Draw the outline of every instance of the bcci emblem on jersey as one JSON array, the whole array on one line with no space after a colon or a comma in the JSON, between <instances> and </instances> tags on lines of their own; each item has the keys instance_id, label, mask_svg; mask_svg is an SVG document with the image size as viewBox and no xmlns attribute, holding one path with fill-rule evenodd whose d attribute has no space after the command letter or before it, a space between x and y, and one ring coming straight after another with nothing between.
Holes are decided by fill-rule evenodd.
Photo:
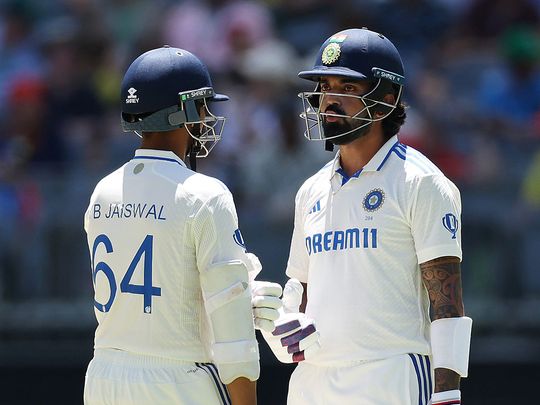
<instances>
[{"instance_id":1,"label":"bcci emblem on jersey","mask_svg":"<svg viewBox=\"0 0 540 405\"><path fill-rule=\"evenodd\" d=\"M447 213L442 219L443 226L452 234L452 239L456 239L456 234L458 230L458 221L455 215L451 213Z\"/></svg>"},{"instance_id":2,"label":"bcci emblem on jersey","mask_svg":"<svg viewBox=\"0 0 540 405\"><path fill-rule=\"evenodd\" d=\"M369 212L373 212L379 209L383 203L385 199L385 195L382 189L377 188L372 190L364 197L363 204L364 209Z\"/></svg>"}]
</instances>

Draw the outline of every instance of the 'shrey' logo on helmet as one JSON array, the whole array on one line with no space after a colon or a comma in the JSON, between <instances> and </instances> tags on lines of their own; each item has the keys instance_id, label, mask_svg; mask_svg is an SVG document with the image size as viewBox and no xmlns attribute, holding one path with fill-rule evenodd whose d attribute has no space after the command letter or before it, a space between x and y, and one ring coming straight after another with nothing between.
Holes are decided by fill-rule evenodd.
<instances>
[{"instance_id":1,"label":"'shrey' logo on helmet","mask_svg":"<svg viewBox=\"0 0 540 405\"><path fill-rule=\"evenodd\" d=\"M364 209L369 212L373 212L379 209L383 203L385 199L385 195L382 189L377 188L372 190L364 197L363 204Z\"/></svg>"},{"instance_id":2,"label":"'shrey' logo on helmet","mask_svg":"<svg viewBox=\"0 0 540 405\"><path fill-rule=\"evenodd\" d=\"M132 87L128 89L128 93L129 93L125 101L126 103L131 104L138 103L139 101L138 95L134 94L138 91L134 88Z\"/></svg>"},{"instance_id":3,"label":"'shrey' logo on helmet","mask_svg":"<svg viewBox=\"0 0 540 405\"><path fill-rule=\"evenodd\" d=\"M337 61L341 53L341 49L339 44L335 42L331 42L323 50L321 59L324 64L327 65L334 63Z\"/></svg>"}]
</instances>

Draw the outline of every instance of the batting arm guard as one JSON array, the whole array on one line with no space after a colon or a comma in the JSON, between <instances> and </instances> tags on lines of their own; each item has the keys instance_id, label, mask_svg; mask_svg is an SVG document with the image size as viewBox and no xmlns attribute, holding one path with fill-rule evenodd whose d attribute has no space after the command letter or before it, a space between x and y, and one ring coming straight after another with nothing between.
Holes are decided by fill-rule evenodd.
<instances>
[{"instance_id":1,"label":"batting arm guard","mask_svg":"<svg viewBox=\"0 0 540 405\"><path fill-rule=\"evenodd\" d=\"M254 327L247 267L241 260L232 260L227 262L217 263L200 273L200 278L206 310L209 317L214 340L212 345L213 359L218 368L220 377L224 384L228 384L240 377L245 377L252 381L257 380L260 372L258 344L256 340Z\"/></svg>"},{"instance_id":2,"label":"batting arm guard","mask_svg":"<svg viewBox=\"0 0 540 405\"><path fill-rule=\"evenodd\" d=\"M434 368L445 368L454 371L462 377L467 377L468 373L468 369L470 345L472 326L472 319L464 316L463 317L445 318L437 319L431 323L431 343Z\"/></svg>"}]
</instances>

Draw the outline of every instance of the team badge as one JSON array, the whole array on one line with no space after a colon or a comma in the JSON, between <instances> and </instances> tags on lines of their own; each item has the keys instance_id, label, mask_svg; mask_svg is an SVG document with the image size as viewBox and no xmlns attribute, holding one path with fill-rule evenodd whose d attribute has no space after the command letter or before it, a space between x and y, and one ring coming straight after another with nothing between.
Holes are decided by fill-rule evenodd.
<instances>
[{"instance_id":1,"label":"team badge","mask_svg":"<svg viewBox=\"0 0 540 405\"><path fill-rule=\"evenodd\" d=\"M363 202L363 206L366 211L371 212L375 211L379 209L383 203L385 199L385 195L382 189L377 188L370 191L364 198Z\"/></svg>"},{"instance_id":2,"label":"team badge","mask_svg":"<svg viewBox=\"0 0 540 405\"><path fill-rule=\"evenodd\" d=\"M458 230L458 221L456 217L456 216L451 213L447 213L442 219L443 226L452 234L452 239L456 239L456 234Z\"/></svg>"},{"instance_id":3,"label":"team badge","mask_svg":"<svg viewBox=\"0 0 540 405\"><path fill-rule=\"evenodd\" d=\"M331 64L337 61L340 55L341 51L340 46L339 44L335 42L330 42L324 49L322 53L322 62L327 65Z\"/></svg>"}]
</instances>

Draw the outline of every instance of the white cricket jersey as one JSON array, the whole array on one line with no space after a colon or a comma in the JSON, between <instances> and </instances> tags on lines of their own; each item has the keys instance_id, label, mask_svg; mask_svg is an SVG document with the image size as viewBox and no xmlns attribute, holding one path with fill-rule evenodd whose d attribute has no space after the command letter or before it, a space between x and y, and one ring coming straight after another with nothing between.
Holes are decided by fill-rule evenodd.
<instances>
[{"instance_id":1,"label":"white cricket jersey","mask_svg":"<svg viewBox=\"0 0 540 405\"><path fill-rule=\"evenodd\" d=\"M189 170L181 159L172 152L146 149L139 149L132 160L100 181L96 187L85 215L85 228L88 238L95 292L95 312L98 323L95 335L95 349L113 348L141 354L189 361L210 362L210 333L199 280L199 273L214 263L237 259L247 261L232 196L224 184L213 178Z\"/></svg>"},{"instance_id":2,"label":"white cricket jersey","mask_svg":"<svg viewBox=\"0 0 540 405\"><path fill-rule=\"evenodd\" d=\"M421 279L419 264L443 256L462 257L459 220L461 211L459 190L432 162L413 148L402 145L394 135L373 157L364 168L349 178L340 167L339 155L303 184L296 197L295 222L287 271L287 275L308 284L308 304L305 313L314 319L321 336L322 349L306 361L327 365L384 358L394 355L408 353L429 354L429 300Z\"/></svg>"}]
</instances>

